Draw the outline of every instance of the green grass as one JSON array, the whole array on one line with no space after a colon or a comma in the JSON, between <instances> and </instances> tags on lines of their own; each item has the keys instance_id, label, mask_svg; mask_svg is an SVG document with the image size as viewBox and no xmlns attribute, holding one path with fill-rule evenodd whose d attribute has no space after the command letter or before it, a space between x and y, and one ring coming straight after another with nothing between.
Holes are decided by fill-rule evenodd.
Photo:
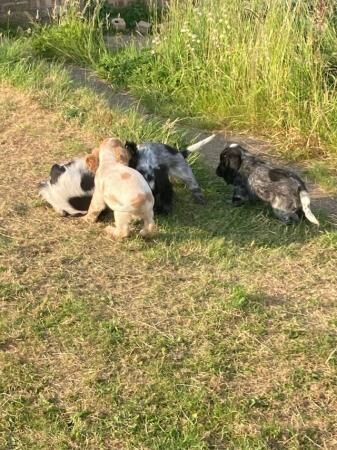
<instances>
[{"instance_id":1,"label":"green grass","mask_svg":"<svg viewBox=\"0 0 337 450\"><path fill-rule=\"evenodd\" d=\"M168 16L154 47L155 57L132 79L131 84L143 96L168 112L173 112L235 127L277 131L294 138L302 136L313 146L319 139L336 146L335 117L335 96L334 47L337 40L335 27L328 14L324 15L318 5L310 9L307 2L301 1L250 2L249 8L242 7L240 2L207 1L195 7L191 0L183 3L173 1ZM315 24L315 20L323 20L322 28Z\"/></svg>"},{"instance_id":2,"label":"green grass","mask_svg":"<svg viewBox=\"0 0 337 450\"><path fill-rule=\"evenodd\" d=\"M336 171L333 164L329 164L329 162L321 161L314 161L311 165L306 171L307 175L316 183L333 192L337 192L337 176Z\"/></svg>"},{"instance_id":3,"label":"green grass","mask_svg":"<svg viewBox=\"0 0 337 450\"><path fill-rule=\"evenodd\" d=\"M334 448L336 441L336 408L333 402L336 388L336 266L337 230L320 215L322 225L320 231L306 223L288 227L281 224L261 204L234 209L228 204L230 189L199 161L194 162L193 169L208 199L205 207L192 204L189 192L179 184L175 185L176 197L172 216L157 218L159 233L150 241L135 236L124 242L113 242L104 237L103 228L110 218L90 227L75 219L59 218L36 197L36 183L47 175L51 163L85 153L103 137L112 134L141 141L149 139L174 143L185 140L170 121L164 126L131 110L126 112L109 108L103 98L88 89L76 86L61 63L50 62L33 55L29 40L5 41L0 47L0 94L1 152L0 173L4 188L2 192L0 240L0 403L0 448L37 449L229 449L237 450Z\"/></svg>"},{"instance_id":4,"label":"green grass","mask_svg":"<svg viewBox=\"0 0 337 450\"><path fill-rule=\"evenodd\" d=\"M101 136L114 133L124 139L131 139L137 141L144 139L153 139L159 136L161 140L176 143L181 142L183 137L175 131L174 122L169 120L165 123L153 120L149 121L140 115L134 107L127 113L123 112L118 109L106 111L102 106L102 99L97 97L95 93L86 88L72 88L72 83L68 70L59 62L50 62L35 56L30 40L24 39L4 40L0 48L0 80L8 80L14 85L31 91L33 96L38 99L44 106L57 109L64 119L73 121L91 126Z\"/></svg>"}]
</instances>

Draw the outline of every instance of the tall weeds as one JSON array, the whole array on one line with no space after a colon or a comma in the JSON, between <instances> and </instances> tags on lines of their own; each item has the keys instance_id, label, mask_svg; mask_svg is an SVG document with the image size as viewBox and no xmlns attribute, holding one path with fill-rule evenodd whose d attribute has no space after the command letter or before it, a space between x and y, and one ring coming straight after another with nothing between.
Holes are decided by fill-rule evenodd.
<instances>
[{"instance_id":1,"label":"tall weeds","mask_svg":"<svg viewBox=\"0 0 337 450\"><path fill-rule=\"evenodd\" d=\"M103 3L99 0L91 0L86 2L83 8L81 8L78 0L67 0L60 11L51 17L51 24L42 26L37 26L33 35L33 44L34 48L44 55L50 57L57 56L69 60L94 66L105 55L106 51L103 36L103 29L104 25L100 19L100 11Z\"/></svg>"}]
</instances>

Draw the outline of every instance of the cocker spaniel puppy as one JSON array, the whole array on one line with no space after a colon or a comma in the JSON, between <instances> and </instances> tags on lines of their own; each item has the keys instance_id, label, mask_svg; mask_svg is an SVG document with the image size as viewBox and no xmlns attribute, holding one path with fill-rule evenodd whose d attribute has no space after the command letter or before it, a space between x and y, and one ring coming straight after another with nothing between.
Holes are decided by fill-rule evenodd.
<instances>
[{"instance_id":1,"label":"cocker spaniel puppy","mask_svg":"<svg viewBox=\"0 0 337 450\"><path fill-rule=\"evenodd\" d=\"M177 149L164 144L154 143L137 145L132 143L125 144L130 156L129 166L139 171L149 183L155 199L154 212L159 213L169 213L172 207L173 193L173 187L169 177L171 175L181 179L185 182L192 192L196 201L203 203L204 197L190 167L185 159L190 152L195 152L213 139L215 134L179 152ZM39 189L40 194L59 214L75 216L86 214L94 191L94 175L86 165L84 158L80 158L65 164L55 164L51 169L49 180L41 183Z\"/></svg>"},{"instance_id":2,"label":"cocker spaniel puppy","mask_svg":"<svg viewBox=\"0 0 337 450\"><path fill-rule=\"evenodd\" d=\"M233 205L238 206L249 200L259 199L270 204L276 217L287 224L295 222L296 224L303 215L313 224L320 225L310 208L310 198L304 182L298 175L288 169L280 168L274 166L253 155L238 144L230 144L225 147L220 156L220 162L216 170L216 174L224 179L226 183L234 186L232 201Z\"/></svg>"},{"instance_id":3,"label":"cocker spaniel puppy","mask_svg":"<svg viewBox=\"0 0 337 450\"><path fill-rule=\"evenodd\" d=\"M190 190L196 202L201 203L205 203L205 198L189 164L187 163L186 158L190 152L195 152L212 140L216 135L212 135L205 139L180 151L175 148L165 144L148 142L138 145L132 142L126 142L126 147L129 151L131 155L130 166L136 169L142 174L149 184L152 190L155 200L155 212L160 213L169 213L172 207L173 193L173 188L169 178L171 176L182 180Z\"/></svg>"},{"instance_id":4,"label":"cocker spaniel puppy","mask_svg":"<svg viewBox=\"0 0 337 450\"><path fill-rule=\"evenodd\" d=\"M49 180L40 183L39 188L39 193L54 209L58 213L63 216L67 215L78 216L87 214L94 190L94 174L88 168L84 158L80 158L64 164L54 164L51 169L50 173Z\"/></svg>"},{"instance_id":5,"label":"cocker spaniel puppy","mask_svg":"<svg viewBox=\"0 0 337 450\"><path fill-rule=\"evenodd\" d=\"M141 174L132 168L128 167L129 158L129 154L119 139L109 138L102 142L99 148L92 151L93 152L85 157L85 161L88 167L95 175L95 188L91 203L87 214L83 219L89 222L95 222L98 216L107 206L114 211L115 223L115 227L108 226L105 231L115 238L124 238L129 236L129 226L131 221L135 218L143 221L143 227L140 233L143 236L150 234L154 231L154 223L153 212L154 200L151 189Z\"/></svg>"}]
</instances>

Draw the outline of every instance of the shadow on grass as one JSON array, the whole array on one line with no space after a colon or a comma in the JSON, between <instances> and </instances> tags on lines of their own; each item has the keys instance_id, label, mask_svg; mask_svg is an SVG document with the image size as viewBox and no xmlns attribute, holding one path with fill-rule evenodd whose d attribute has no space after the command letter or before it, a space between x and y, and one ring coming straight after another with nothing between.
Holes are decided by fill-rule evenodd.
<instances>
[{"instance_id":1,"label":"shadow on grass","mask_svg":"<svg viewBox=\"0 0 337 450\"><path fill-rule=\"evenodd\" d=\"M166 217L157 217L158 224L166 230L156 236L156 240L169 244L173 241L177 242L191 240L209 241L223 239L223 245L231 243L241 248L255 246L274 248L296 244L306 243L316 237L321 231L331 229L330 225L323 223L320 229L304 220L298 225L285 225L275 218L270 208L262 203L248 204L241 207L233 207L231 203L231 187L226 186L222 181L217 179L210 169L203 167L199 163L193 169L205 193L208 203L204 206L194 203L189 192L181 186L176 187L176 191L173 214Z\"/></svg>"},{"instance_id":2,"label":"shadow on grass","mask_svg":"<svg viewBox=\"0 0 337 450\"><path fill-rule=\"evenodd\" d=\"M159 233L155 236L155 240L145 240L152 246L151 242L167 244L197 241L209 244L216 239L220 245L233 244L241 248L255 246L274 248L309 242L321 232L314 226L303 220L299 225L284 225L274 217L268 206L262 204L246 205L238 208L231 206L231 190L211 179L206 185L202 183L207 199L207 205L195 204L188 190L180 186L175 186L175 198L172 214L168 216L157 216L156 221L159 226ZM110 210L101 214L100 221L110 223L113 219L113 214ZM323 229L331 228L323 225Z\"/></svg>"}]
</instances>

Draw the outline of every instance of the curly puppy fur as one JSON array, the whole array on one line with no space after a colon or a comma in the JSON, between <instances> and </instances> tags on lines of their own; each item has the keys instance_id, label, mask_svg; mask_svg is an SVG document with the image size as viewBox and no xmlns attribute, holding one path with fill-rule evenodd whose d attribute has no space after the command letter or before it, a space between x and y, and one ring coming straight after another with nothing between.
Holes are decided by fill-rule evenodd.
<instances>
[{"instance_id":1,"label":"curly puppy fur","mask_svg":"<svg viewBox=\"0 0 337 450\"><path fill-rule=\"evenodd\" d=\"M304 182L298 175L287 169L276 167L251 154L249 151L237 144L231 144L226 146L220 155L220 162L216 170L216 174L224 179L226 183L234 186L232 201L234 206L239 206L248 201L258 199L270 204L276 217L287 224L292 223L297 223L304 214L307 219L314 224L320 225L310 208L310 198Z\"/></svg>"},{"instance_id":2,"label":"curly puppy fur","mask_svg":"<svg viewBox=\"0 0 337 450\"><path fill-rule=\"evenodd\" d=\"M153 213L154 199L150 187L140 173L133 169L127 166L129 159L129 154L119 139L111 138L103 141L98 149L94 149L93 152L85 157L86 164L91 171L95 173L95 188L91 203L88 212L84 219L89 222L95 222L98 216L107 206L114 211L115 223L115 227L110 226L106 228L106 232L116 238L123 238L129 236L131 220L135 218L142 220L144 224L140 234L144 236L154 232L154 224Z\"/></svg>"}]
</instances>

